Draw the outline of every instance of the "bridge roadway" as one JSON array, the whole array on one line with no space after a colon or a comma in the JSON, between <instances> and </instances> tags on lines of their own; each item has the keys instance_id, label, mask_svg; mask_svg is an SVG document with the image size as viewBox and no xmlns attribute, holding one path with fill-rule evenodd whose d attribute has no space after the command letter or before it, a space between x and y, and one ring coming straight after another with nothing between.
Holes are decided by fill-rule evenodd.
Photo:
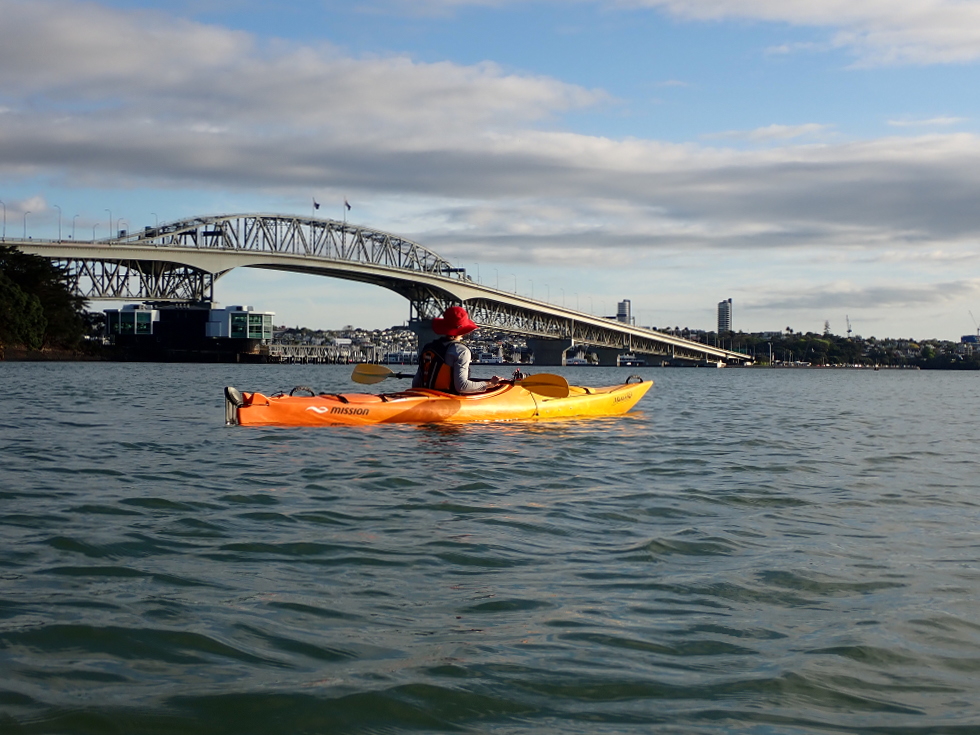
<instances>
[{"instance_id":1,"label":"bridge roadway","mask_svg":"<svg viewBox=\"0 0 980 735\"><path fill-rule=\"evenodd\" d=\"M481 327L527 337L538 364L564 364L564 349L580 344L598 353L602 364L615 364L615 355L626 352L696 362L743 364L752 361L748 356L574 310L476 283L460 268L420 245L388 233L330 220L271 214L236 214L193 218L169 223L112 238L91 241L6 239L6 244L58 262L66 268L77 294L96 300L213 301L215 280L236 267L253 267L340 278L385 287L410 301L410 326L424 339L430 334L429 321L450 305L463 304Z\"/></svg>"}]
</instances>

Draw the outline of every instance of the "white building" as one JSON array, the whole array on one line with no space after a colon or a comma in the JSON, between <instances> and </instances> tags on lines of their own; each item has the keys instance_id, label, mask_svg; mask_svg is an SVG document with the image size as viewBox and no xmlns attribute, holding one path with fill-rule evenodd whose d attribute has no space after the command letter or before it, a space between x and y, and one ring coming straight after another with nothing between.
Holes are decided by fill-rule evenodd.
<instances>
[{"instance_id":1,"label":"white building","mask_svg":"<svg viewBox=\"0 0 980 735\"><path fill-rule=\"evenodd\" d=\"M160 311L144 305L131 304L125 306L121 309L104 309L107 336L113 337L123 335L154 335L154 325L160 322Z\"/></svg>"},{"instance_id":2,"label":"white building","mask_svg":"<svg viewBox=\"0 0 980 735\"><path fill-rule=\"evenodd\" d=\"M717 330L718 334L733 331L732 323L733 309L732 299L730 298L718 303L718 325Z\"/></svg>"},{"instance_id":3,"label":"white building","mask_svg":"<svg viewBox=\"0 0 980 735\"><path fill-rule=\"evenodd\" d=\"M276 312L255 312L251 306L230 306L223 309L211 309L206 327L205 336L215 338L242 338L262 340L271 340L273 336L273 320Z\"/></svg>"}]
</instances>

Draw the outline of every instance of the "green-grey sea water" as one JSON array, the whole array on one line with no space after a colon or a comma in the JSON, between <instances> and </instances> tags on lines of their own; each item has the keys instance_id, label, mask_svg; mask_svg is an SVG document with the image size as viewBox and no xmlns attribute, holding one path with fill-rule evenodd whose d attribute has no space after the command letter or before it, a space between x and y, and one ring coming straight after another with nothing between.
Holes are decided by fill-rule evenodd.
<instances>
[{"instance_id":1,"label":"green-grey sea water","mask_svg":"<svg viewBox=\"0 0 980 735\"><path fill-rule=\"evenodd\" d=\"M223 426L223 385L268 392L303 384L330 391L352 390L349 367L57 363L0 363L0 732L5 734L494 733L980 733L980 475L977 462L979 383L976 374L930 372L564 368L574 383L620 383L632 372L657 382L632 414L618 418L560 422L354 428L256 429Z\"/></svg>"}]
</instances>

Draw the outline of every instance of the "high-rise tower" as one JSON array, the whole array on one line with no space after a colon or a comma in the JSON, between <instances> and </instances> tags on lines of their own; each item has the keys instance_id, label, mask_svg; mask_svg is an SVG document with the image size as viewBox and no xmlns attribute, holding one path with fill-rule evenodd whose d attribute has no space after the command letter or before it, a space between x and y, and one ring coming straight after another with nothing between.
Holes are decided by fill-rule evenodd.
<instances>
[{"instance_id":1,"label":"high-rise tower","mask_svg":"<svg viewBox=\"0 0 980 735\"><path fill-rule=\"evenodd\" d=\"M631 301L627 299L618 303L617 314L617 321L628 324L632 324L631 307Z\"/></svg>"},{"instance_id":2,"label":"high-rise tower","mask_svg":"<svg viewBox=\"0 0 980 735\"><path fill-rule=\"evenodd\" d=\"M732 311L733 307L731 298L718 303L718 326L717 330L719 334L732 331Z\"/></svg>"}]
</instances>

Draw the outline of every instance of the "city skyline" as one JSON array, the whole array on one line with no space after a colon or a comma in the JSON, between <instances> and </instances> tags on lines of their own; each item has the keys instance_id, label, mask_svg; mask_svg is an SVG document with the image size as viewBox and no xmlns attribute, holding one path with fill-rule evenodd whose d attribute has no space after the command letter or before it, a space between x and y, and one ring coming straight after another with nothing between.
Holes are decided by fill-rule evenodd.
<instances>
[{"instance_id":1,"label":"city skyline","mask_svg":"<svg viewBox=\"0 0 980 735\"><path fill-rule=\"evenodd\" d=\"M784 329L844 332L846 318L863 336L958 339L977 330L978 273L980 136L975 85L980 54L980 3L933 0L773 3L769 0L631 0L627 1L387 0L350 4L321 0L281 4L266 1L0 0L0 195L6 236L86 239L198 215L240 212L276 212L327 217L396 233L434 250L486 284L604 316L628 297L637 325L711 329L720 292L739 303L739 328L748 332ZM220 304L250 304L319 329L354 323L376 328L406 321L408 302L376 287L285 273L239 269L217 281Z\"/></svg>"}]
</instances>

